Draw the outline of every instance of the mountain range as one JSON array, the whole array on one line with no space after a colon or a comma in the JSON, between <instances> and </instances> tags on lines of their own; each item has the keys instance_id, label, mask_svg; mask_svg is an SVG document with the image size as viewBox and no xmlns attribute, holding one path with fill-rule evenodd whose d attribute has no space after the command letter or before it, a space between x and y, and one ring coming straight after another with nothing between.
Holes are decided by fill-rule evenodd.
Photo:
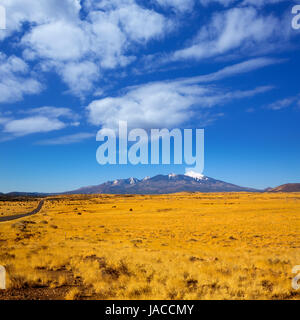
<instances>
[{"instance_id":1,"label":"mountain range","mask_svg":"<svg viewBox=\"0 0 300 320\"><path fill-rule=\"evenodd\" d=\"M132 178L109 181L98 185L90 186L62 193L38 193L16 192L7 193L7 194L0 193L0 197L26 197L24 196L39 197L53 195L92 194L166 194L182 192L201 192L205 193L216 192L300 192L300 183L292 183L279 186L275 188L268 188L264 190L253 189L236 185L208 177L192 171L184 174L157 175L153 177L146 177L143 179Z\"/></svg>"},{"instance_id":2,"label":"mountain range","mask_svg":"<svg viewBox=\"0 0 300 320\"><path fill-rule=\"evenodd\" d=\"M84 187L73 191L66 192L65 194L167 194L181 192L243 192L241 191L250 192L256 192L260 190L252 189L239 186L205 176L191 171L184 175L180 174L158 175L151 178L147 177L141 180L134 178L114 180L95 186Z\"/></svg>"}]
</instances>

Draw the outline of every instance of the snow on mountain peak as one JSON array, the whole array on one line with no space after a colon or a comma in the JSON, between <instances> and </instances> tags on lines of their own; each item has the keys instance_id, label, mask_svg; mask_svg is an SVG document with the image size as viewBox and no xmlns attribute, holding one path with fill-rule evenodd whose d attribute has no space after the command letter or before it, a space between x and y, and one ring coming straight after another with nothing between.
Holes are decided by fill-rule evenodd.
<instances>
[{"instance_id":1,"label":"snow on mountain peak","mask_svg":"<svg viewBox=\"0 0 300 320\"><path fill-rule=\"evenodd\" d=\"M172 173L168 175L169 179L177 176L176 174Z\"/></svg>"},{"instance_id":2,"label":"snow on mountain peak","mask_svg":"<svg viewBox=\"0 0 300 320\"><path fill-rule=\"evenodd\" d=\"M129 179L131 185L136 183L136 182L135 178L130 177L132 178Z\"/></svg>"},{"instance_id":3,"label":"snow on mountain peak","mask_svg":"<svg viewBox=\"0 0 300 320\"><path fill-rule=\"evenodd\" d=\"M196 180L204 180L207 178L204 175L193 171L189 171L185 173L185 177L186 176L190 177Z\"/></svg>"}]
</instances>

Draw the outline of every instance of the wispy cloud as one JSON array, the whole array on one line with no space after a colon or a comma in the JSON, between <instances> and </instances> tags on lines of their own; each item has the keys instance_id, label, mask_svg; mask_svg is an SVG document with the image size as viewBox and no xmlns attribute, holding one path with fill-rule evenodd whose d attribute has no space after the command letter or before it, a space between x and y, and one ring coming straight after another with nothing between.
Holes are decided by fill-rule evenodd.
<instances>
[{"instance_id":1,"label":"wispy cloud","mask_svg":"<svg viewBox=\"0 0 300 320\"><path fill-rule=\"evenodd\" d=\"M219 112L213 111L210 108L224 105L234 100L248 98L272 90L273 86L263 86L248 90L225 90L212 86L195 83L195 79L190 80L186 79L176 81L154 82L134 87L127 88L124 94L117 97L109 97L102 99L93 101L87 108L89 116L89 122L94 125L116 128L118 125L118 121L123 120L127 121L130 127L151 128L165 128L177 127L184 124L189 124L190 120L197 121L199 125L205 126L214 119Z\"/></svg>"},{"instance_id":2,"label":"wispy cloud","mask_svg":"<svg viewBox=\"0 0 300 320\"><path fill-rule=\"evenodd\" d=\"M233 50L238 50L239 54L246 55L264 51L266 52L280 48L283 42L287 41L289 34L289 24L286 24L277 17L271 14L265 15L259 12L255 7L236 7L214 14L209 24L201 27L197 35L187 47L176 51L166 58L164 58L165 62L192 59L199 60L213 57L217 57L226 54L233 53Z\"/></svg>"},{"instance_id":3,"label":"wispy cloud","mask_svg":"<svg viewBox=\"0 0 300 320\"><path fill-rule=\"evenodd\" d=\"M126 120L133 127L151 128L158 127L165 127L169 128L186 124L192 119L197 119L198 123L204 126L217 119L221 112L213 112L209 109L213 107L223 105L237 99L242 99L251 97L272 90L274 86L262 86L248 90L225 90L209 84L208 83L241 74L250 72L273 64L281 63L285 60L266 58L257 58L226 67L216 72L209 74L196 77L176 79L149 83L137 86L125 88L125 93L116 97L109 97L92 101L87 108L90 124L99 125L116 128L119 120Z\"/></svg>"},{"instance_id":4,"label":"wispy cloud","mask_svg":"<svg viewBox=\"0 0 300 320\"><path fill-rule=\"evenodd\" d=\"M3 132L9 134L16 137L23 136L35 133L42 133L49 132L62 129L68 126L78 126L78 115L74 113L71 109L67 108L42 107L40 108L35 108L24 111L26 112L20 111L19 114L12 117L2 118ZM30 115L25 118L24 113ZM17 117L19 115L19 119Z\"/></svg>"},{"instance_id":5,"label":"wispy cloud","mask_svg":"<svg viewBox=\"0 0 300 320\"><path fill-rule=\"evenodd\" d=\"M35 108L31 108L25 111L24 112L24 113L48 117L49 118L56 118L63 117L75 120L77 120L79 116L72 109L68 108L59 108L51 106L45 106L43 107Z\"/></svg>"},{"instance_id":6,"label":"wispy cloud","mask_svg":"<svg viewBox=\"0 0 300 320\"><path fill-rule=\"evenodd\" d=\"M63 145L79 143L88 139L95 138L96 135L92 133L77 133L75 134L62 136L60 137L49 139L38 141L37 144L42 145Z\"/></svg>"},{"instance_id":7,"label":"wispy cloud","mask_svg":"<svg viewBox=\"0 0 300 320\"><path fill-rule=\"evenodd\" d=\"M288 108L294 106L300 107L300 95L292 97L290 97L276 101L266 106L265 108L268 109L275 111L276 111Z\"/></svg>"},{"instance_id":8,"label":"wispy cloud","mask_svg":"<svg viewBox=\"0 0 300 320\"><path fill-rule=\"evenodd\" d=\"M251 59L240 63L228 66L216 72L210 74L179 80L183 83L206 83L221 80L230 77L235 76L257 70L258 69L272 65L282 63L287 61L285 59L265 58L261 58Z\"/></svg>"},{"instance_id":9,"label":"wispy cloud","mask_svg":"<svg viewBox=\"0 0 300 320\"><path fill-rule=\"evenodd\" d=\"M56 130L60 130L66 126L63 122L57 119L51 119L41 116L36 116L34 117L30 117L22 119L14 120L8 121L10 122L5 123L4 130L5 133L10 133L16 136L22 136L34 133L48 132Z\"/></svg>"}]
</instances>

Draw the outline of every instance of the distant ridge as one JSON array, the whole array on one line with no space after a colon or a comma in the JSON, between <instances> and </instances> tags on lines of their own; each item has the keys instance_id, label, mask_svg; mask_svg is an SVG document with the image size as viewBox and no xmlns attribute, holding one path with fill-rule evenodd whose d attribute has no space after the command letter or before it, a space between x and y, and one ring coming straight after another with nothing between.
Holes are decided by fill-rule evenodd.
<instances>
[{"instance_id":1,"label":"distant ridge","mask_svg":"<svg viewBox=\"0 0 300 320\"><path fill-rule=\"evenodd\" d=\"M167 194L181 192L207 192L205 193L214 192L261 192L261 190L252 189L239 186L205 176L191 171L184 175L180 174L158 175L151 178L147 177L141 180L135 178L121 179L107 182L99 185L86 187L64 193L65 194Z\"/></svg>"},{"instance_id":2,"label":"distant ridge","mask_svg":"<svg viewBox=\"0 0 300 320\"><path fill-rule=\"evenodd\" d=\"M269 187L268 192L300 192L300 183L288 183L290 184L285 184L277 187L275 188L270 188Z\"/></svg>"},{"instance_id":3,"label":"distant ridge","mask_svg":"<svg viewBox=\"0 0 300 320\"><path fill-rule=\"evenodd\" d=\"M2 195L14 197L19 197L26 196L35 197L44 196L48 195L46 193L30 192L12 192L4 194L0 193L0 195Z\"/></svg>"},{"instance_id":4,"label":"distant ridge","mask_svg":"<svg viewBox=\"0 0 300 320\"><path fill-rule=\"evenodd\" d=\"M33 198L42 198L50 195L52 195L48 193L22 192L11 192L9 193L0 193L0 200L11 200L11 199L15 200L20 199L20 200L28 197Z\"/></svg>"},{"instance_id":5,"label":"distant ridge","mask_svg":"<svg viewBox=\"0 0 300 320\"><path fill-rule=\"evenodd\" d=\"M39 198L54 195L92 194L168 194L182 192L201 192L205 193L222 192L266 192L270 193L281 192L300 192L300 183L292 183L281 185L275 188L269 188L261 190L239 186L219 180L214 179L192 171L184 174L157 175L153 177L146 177L140 180L136 178L120 179L103 183L98 185L85 187L67 192L59 193L20 192L0 193L0 199L26 197L34 197Z\"/></svg>"}]
</instances>

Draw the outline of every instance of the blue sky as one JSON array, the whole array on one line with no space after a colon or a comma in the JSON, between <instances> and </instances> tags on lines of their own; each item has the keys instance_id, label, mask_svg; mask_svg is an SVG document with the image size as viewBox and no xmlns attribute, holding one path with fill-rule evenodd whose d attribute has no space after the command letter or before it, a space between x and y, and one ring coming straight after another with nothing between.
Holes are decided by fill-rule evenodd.
<instances>
[{"instance_id":1,"label":"blue sky","mask_svg":"<svg viewBox=\"0 0 300 320\"><path fill-rule=\"evenodd\" d=\"M99 145L96 141L96 132L103 127L115 127L119 120L127 120L132 128L205 128L205 175L244 186L263 188L290 182L300 182L300 134L299 41L300 30L292 29L292 7L299 2L279 0L104 0L100 1L58 0L0 0L0 4L6 9L6 30L0 30L0 143L1 147L0 168L0 192L20 191L61 192L120 178L152 176L161 173L185 173L185 166L151 166L100 166L96 160L96 151Z\"/></svg>"}]
</instances>

